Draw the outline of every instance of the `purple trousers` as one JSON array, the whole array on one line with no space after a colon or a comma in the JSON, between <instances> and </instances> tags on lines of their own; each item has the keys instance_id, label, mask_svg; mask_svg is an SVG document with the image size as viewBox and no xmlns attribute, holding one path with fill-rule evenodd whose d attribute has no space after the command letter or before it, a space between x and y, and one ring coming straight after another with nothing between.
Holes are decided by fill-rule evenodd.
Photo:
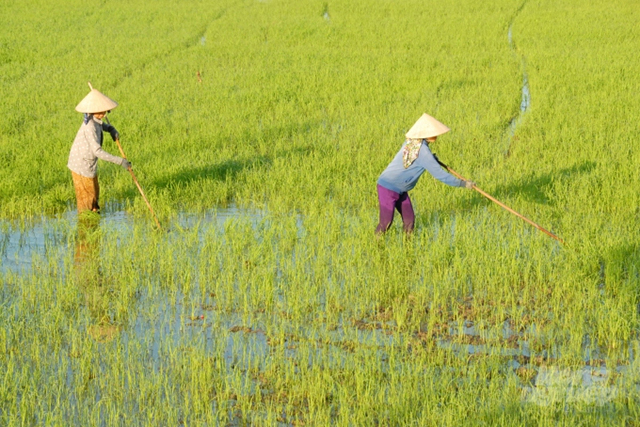
<instances>
[{"instance_id":1,"label":"purple trousers","mask_svg":"<svg viewBox=\"0 0 640 427\"><path fill-rule=\"evenodd\" d=\"M380 209L379 223L376 229L376 233L379 234L386 232L393 222L394 212L397 209L402 218L403 224L403 228L406 233L410 233L414 230L415 217L411 201L409 197L408 193L397 193L384 187L377 185L377 189L379 201L379 211Z\"/></svg>"}]
</instances>

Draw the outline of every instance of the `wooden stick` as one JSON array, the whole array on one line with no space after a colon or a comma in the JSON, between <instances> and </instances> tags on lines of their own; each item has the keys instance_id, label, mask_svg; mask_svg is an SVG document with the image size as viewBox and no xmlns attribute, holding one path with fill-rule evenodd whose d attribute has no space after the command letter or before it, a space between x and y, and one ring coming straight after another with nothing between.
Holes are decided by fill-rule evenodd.
<instances>
[{"instance_id":1,"label":"wooden stick","mask_svg":"<svg viewBox=\"0 0 640 427\"><path fill-rule=\"evenodd\" d=\"M130 165L128 169L132 177L134 182L143 198L152 214L156 224L160 230L163 230L156 216L154 211L144 193ZM126 157L120 143L117 137L116 142L122 156L122 157L126 159Z\"/></svg>"},{"instance_id":2,"label":"wooden stick","mask_svg":"<svg viewBox=\"0 0 640 427\"><path fill-rule=\"evenodd\" d=\"M163 230L156 216L154 211L144 193L130 165L128 169L133 179L133 180L144 200L149 209L153 216L155 222L159 230ZM115 141L121 154L124 159L126 159L126 156L120 143L117 137ZM105 116L107 123L110 124L109 119Z\"/></svg>"},{"instance_id":3,"label":"wooden stick","mask_svg":"<svg viewBox=\"0 0 640 427\"><path fill-rule=\"evenodd\" d=\"M472 188L487 198L500 206L506 210L517 216L535 227L563 244L566 243L560 238L534 222L512 209L507 206L479 188L475 184ZM442 166L446 168L449 172L461 180L468 181L448 166L443 164L444 163L439 162Z\"/></svg>"}]
</instances>

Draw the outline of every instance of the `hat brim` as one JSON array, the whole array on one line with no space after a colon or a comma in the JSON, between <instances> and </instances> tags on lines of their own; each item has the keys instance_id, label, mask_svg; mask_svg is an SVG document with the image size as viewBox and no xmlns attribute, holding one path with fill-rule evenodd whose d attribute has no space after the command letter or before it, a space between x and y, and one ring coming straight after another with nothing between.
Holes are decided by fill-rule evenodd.
<instances>
[{"instance_id":1,"label":"hat brim","mask_svg":"<svg viewBox=\"0 0 640 427\"><path fill-rule=\"evenodd\" d=\"M439 136L450 131L450 128L428 114L424 113L406 134L406 138L413 139L425 139Z\"/></svg>"},{"instance_id":2,"label":"hat brim","mask_svg":"<svg viewBox=\"0 0 640 427\"><path fill-rule=\"evenodd\" d=\"M93 114L112 110L118 106L118 103L95 89L92 89L90 93L76 106L75 110L81 113Z\"/></svg>"}]
</instances>

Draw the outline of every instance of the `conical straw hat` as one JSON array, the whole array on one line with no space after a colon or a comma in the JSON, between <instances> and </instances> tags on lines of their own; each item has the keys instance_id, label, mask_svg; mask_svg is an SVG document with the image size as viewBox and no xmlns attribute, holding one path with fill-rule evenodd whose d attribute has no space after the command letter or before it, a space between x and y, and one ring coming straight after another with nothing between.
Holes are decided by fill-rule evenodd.
<instances>
[{"instance_id":1,"label":"conical straw hat","mask_svg":"<svg viewBox=\"0 0 640 427\"><path fill-rule=\"evenodd\" d=\"M90 83L91 91L75 108L78 112L91 114L109 111L117 107L118 103L108 97L97 90L92 88Z\"/></svg>"},{"instance_id":2,"label":"conical straw hat","mask_svg":"<svg viewBox=\"0 0 640 427\"><path fill-rule=\"evenodd\" d=\"M448 127L429 115L424 113L407 133L406 137L410 139L423 139L438 136L451 130Z\"/></svg>"}]
</instances>

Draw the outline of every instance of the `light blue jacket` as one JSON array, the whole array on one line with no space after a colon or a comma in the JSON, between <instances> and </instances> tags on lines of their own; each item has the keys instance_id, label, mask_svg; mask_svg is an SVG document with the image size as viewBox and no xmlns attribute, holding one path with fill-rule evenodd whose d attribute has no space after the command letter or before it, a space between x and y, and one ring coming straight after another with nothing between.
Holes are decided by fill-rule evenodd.
<instances>
[{"instance_id":1,"label":"light blue jacket","mask_svg":"<svg viewBox=\"0 0 640 427\"><path fill-rule=\"evenodd\" d=\"M401 194L409 191L414 188L424 171L428 171L433 177L447 185L455 187L465 187L465 182L455 177L444 170L434 157L425 140L423 140L418 157L409 167L405 169L403 163L403 148L401 148L389 165L382 173L377 182L381 186L390 190Z\"/></svg>"}]
</instances>

